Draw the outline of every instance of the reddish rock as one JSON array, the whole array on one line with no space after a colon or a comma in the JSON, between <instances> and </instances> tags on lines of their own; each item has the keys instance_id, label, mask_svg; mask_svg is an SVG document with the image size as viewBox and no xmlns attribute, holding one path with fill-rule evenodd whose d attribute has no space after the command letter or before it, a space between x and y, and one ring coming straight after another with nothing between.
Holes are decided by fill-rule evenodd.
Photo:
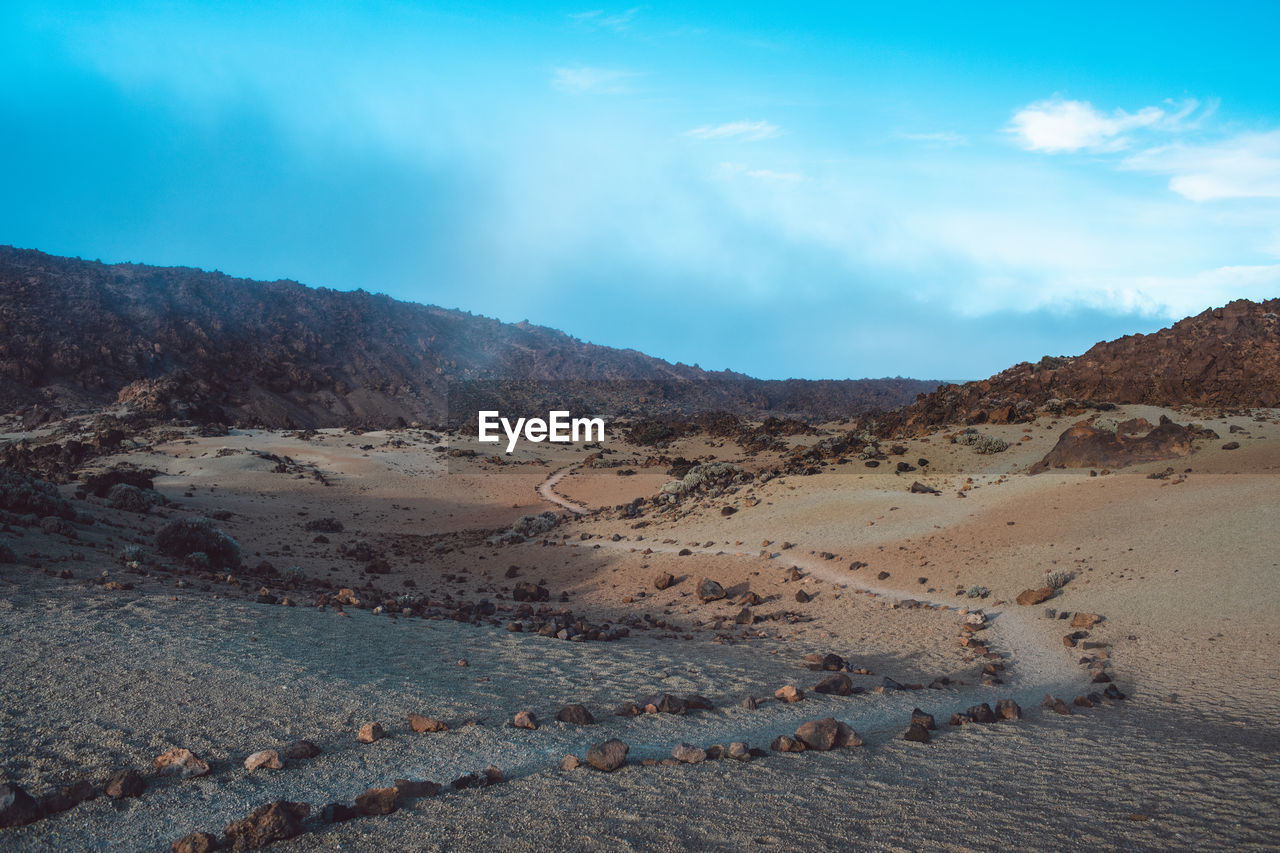
<instances>
[{"instance_id":1,"label":"reddish rock","mask_svg":"<svg viewBox=\"0 0 1280 853\"><path fill-rule=\"evenodd\" d=\"M736 741L730 743L727 750L727 757L734 760L745 762L750 760L752 756L747 742Z\"/></svg>"},{"instance_id":2,"label":"reddish rock","mask_svg":"<svg viewBox=\"0 0 1280 853\"><path fill-rule=\"evenodd\" d=\"M209 833L201 832L194 832L172 843L171 848L174 853L211 853L220 849L221 845L217 837Z\"/></svg>"},{"instance_id":3,"label":"reddish rock","mask_svg":"<svg viewBox=\"0 0 1280 853\"><path fill-rule=\"evenodd\" d=\"M826 751L839 747L861 745L861 740L853 729L844 723L829 717L820 720L810 721L803 724L796 730L795 739L804 744L807 749L819 751Z\"/></svg>"},{"instance_id":4,"label":"reddish rock","mask_svg":"<svg viewBox=\"0 0 1280 853\"><path fill-rule=\"evenodd\" d=\"M1049 708L1060 714L1067 715L1071 715L1070 707L1061 699L1047 694L1042 702L1042 707Z\"/></svg>"},{"instance_id":5,"label":"reddish rock","mask_svg":"<svg viewBox=\"0 0 1280 853\"><path fill-rule=\"evenodd\" d=\"M654 580L654 585L657 590L664 590L668 588L674 583L675 579L672 573L664 572L657 575Z\"/></svg>"},{"instance_id":6,"label":"reddish rock","mask_svg":"<svg viewBox=\"0 0 1280 853\"><path fill-rule=\"evenodd\" d=\"M1055 592L1054 587L1041 587L1043 588L1029 589L1025 590L1016 597L1016 604L1027 606L1040 604L1052 597Z\"/></svg>"},{"instance_id":7,"label":"reddish rock","mask_svg":"<svg viewBox=\"0 0 1280 853\"><path fill-rule=\"evenodd\" d=\"M770 749L779 752L804 752L805 746L803 743L785 735L781 735L774 740L770 745Z\"/></svg>"},{"instance_id":8,"label":"reddish rock","mask_svg":"<svg viewBox=\"0 0 1280 853\"><path fill-rule=\"evenodd\" d=\"M442 786L432 781L422 780L396 779L395 786L401 797L410 799L437 796Z\"/></svg>"},{"instance_id":9,"label":"reddish rock","mask_svg":"<svg viewBox=\"0 0 1280 853\"><path fill-rule=\"evenodd\" d=\"M440 720L428 717L415 713L410 713L407 718L412 731L416 733L439 733L448 731L449 727L446 723Z\"/></svg>"},{"instance_id":10,"label":"reddish rock","mask_svg":"<svg viewBox=\"0 0 1280 853\"><path fill-rule=\"evenodd\" d=\"M929 729L919 724L913 722L903 736L904 740L916 742L928 743L931 738Z\"/></svg>"},{"instance_id":11,"label":"reddish rock","mask_svg":"<svg viewBox=\"0 0 1280 853\"><path fill-rule=\"evenodd\" d=\"M153 762L153 771L160 776L174 776L178 778L185 778L203 776L209 773L210 769L209 765L187 749L175 747L159 755Z\"/></svg>"},{"instance_id":12,"label":"reddish rock","mask_svg":"<svg viewBox=\"0 0 1280 853\"><path fill-rule=\"evenodd\" d=\"M1073 617L1070 624L1072 628L1088 630L1092 628L1104 619L1100 615L1080 612L1078 612Z\"/></svg>"},{"instance_id":13,"label":"reddish rock","mask_svg":"<svg viewBox=\"0 0 1280 853\"><path fill-rule=\"evenodd\" d=\"M321 754L321 750L315 743L304 739L295 742L284 749L281 755L285 758L295 760L303 760L315 757Z\"/></svg>"},{"instance_id":14,"label":"reddish rock","mask_svg":"<svg viewBox=\"0 0 1280 853\"><path fill-rule=\"evenodd\" d=\"M995 722L996 718L995 714L987 702L976 705L972 706L966 710L965 714L972 722L985 724Z\"/></svg>"},{"instance_id":15,"label":"reddish rock","mask_svg":"<svg viewBox=\"0 0 1280 853\"><path fill-rule=\"evenodd\" d=\"M256 809L245 818L228 825L224 831L224 845L233 851L256 850L275 842L295 837L303 832L302 820L309 814L310 809L307 804L280 800L272 802Z\"/></svg>"},{"instance_id":16,"label":"reddish rock","mask_svg":"<svg viewBox=\"0 0 1280 853\"><path fill-rule=\"evenodd\" d=\"M681 763L692 764L701 763L708 759L708 754L705 749L685 743L681 743L672 750L672 757Z\"/></svg>"},{"instance_id":17,"label":"reddish rock","mask_svg":"<svg viewBox=\"0 0 1280 853\"><path fill-rule=\"evenodd\" d=\"M1021 709L1017 703L1012 699L1006 698L998 701L995 707L995 713L1000 719L1007 720L1017 720L1021 718Z\"/></svg>"},{"instance_id":18,"label":"reddish rock","mask_svg":"<svg viewBox=\"0 0 1280 853\"><path fill-rule=\"evenodd\" d=\"M933 715L924 712L918 708L912 710L910 725L919 725L923 727L927 730L936 730L936 724Z\"/></svg>"},{"instance_id":19,"label":"reddish rock","mask_svg":"<svg viewBox=\"0 0 1280 853\"><path fill-rule=\"evenodd\" d=\"M1188 427L1176 424L1162 415L1159 425L1144 435L1138 436L1098 428L1087 422L1079 422L1064 432L1055 446L1044 458L1029 469L1029 473L1034 474L1053 468L1105 468L1114 469L1138 463L1186 456L1191 452L1193 434Z\"/></svg>"},{"instance_id":20,"label":"reddish rock","mask_svg":"<svg viewBox=\"0 0 1280 853\"><path fill-rule=\"evenodd\" d=\"M536 717L532 712L525 710L516 713L513 719L512 727L530 730L537 730L538 726Z\"/></svg>"},{"instance_id":21,"label":"reddish rock","mask_svg":"<svg viewBox=\"0 0 1280 853\"><path fill-rule=\"evenodd\" d=\"M792 685L787 685L775 691L775 698L786 703L794 703L802 700L804 696L804 692L800 689Z\"/></svg>"},{"instance_id":22,"label":"reddish rock","mask_svg":"<svg viewBox=\"0 0 1280 853\"><path fill-rule=\"evenodd\" d=\"M357 741L366 744L372 743L383 738L385 734L383 727L379 724L375 722L366 724L360 728L357 734Z\"/></svg>"}]
</instances>

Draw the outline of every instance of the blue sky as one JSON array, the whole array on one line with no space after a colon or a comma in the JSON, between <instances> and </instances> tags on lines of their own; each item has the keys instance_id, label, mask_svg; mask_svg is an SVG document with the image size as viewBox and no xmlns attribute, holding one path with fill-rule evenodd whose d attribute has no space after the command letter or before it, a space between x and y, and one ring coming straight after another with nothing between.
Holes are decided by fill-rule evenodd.
<instances>
[{"instance_id":1,"label":"blue sky","mask_svg":"<svg viewBox=\"0 0 1280 853\"><path fill-rule=\"evenodd\" d=\"M1079 353L1098 340L1154 329L1234 298L1280 297L1280 5L1258 4L747 4L173 3L7 3L0 10L0 242L102 260L192 265L249 277L370 291L559 328L585 340L769 378L903 375L971 379L1044 354Z\"/></svg>"}]
</instances>

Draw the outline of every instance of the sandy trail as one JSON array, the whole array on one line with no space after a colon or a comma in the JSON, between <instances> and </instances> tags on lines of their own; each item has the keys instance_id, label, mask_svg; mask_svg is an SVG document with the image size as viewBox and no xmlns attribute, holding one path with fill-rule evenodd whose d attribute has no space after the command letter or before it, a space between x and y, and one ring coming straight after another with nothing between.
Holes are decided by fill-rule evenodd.
<instances>
[{"instance_id":1,"label":"sandy trail","mask_svg":"<svg viewBox=\"0 0 1280 853\"><path fill-rule=\"evenodd\" d=\"M579 465L570 465L553 472L549 477L537 486L537 492L543 499L558 505L576 515L585 515L588 510L555 491L555 486L559 481L579 468Z\"/></svg>"}]
</instances>

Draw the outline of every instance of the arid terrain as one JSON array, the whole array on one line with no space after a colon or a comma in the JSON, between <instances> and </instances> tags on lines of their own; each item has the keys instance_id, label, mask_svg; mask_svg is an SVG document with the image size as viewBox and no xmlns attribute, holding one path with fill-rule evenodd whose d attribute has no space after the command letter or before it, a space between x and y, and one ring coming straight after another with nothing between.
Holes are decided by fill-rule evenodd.
<instances>
[{"instance_id":1,"label":"arid terrain","mask_svg":"<svg viewBox=\"0 0 1280 853\"><path fill-rule=\"evenodd\" d=\"M1271 849L1280 830L1278 562L1272 531L1280 504L1280 411L1216 411L1131 405L1036 413L1021 423L928 429L916 437L833 446L849 429L833 423L773 436L702 429L646 445L617 425L601 446L523 445L508 457L464 435L419 429L275 431L156 425L131 434L58 491L73 512L35 523L13 510L2 533L14 559L0 566L0 614L7 672L0 686L0 740L8 782L42 803L46 817L0 832L4 850L161 849L196 831L231 845L282 833L273 849L986 849ZM1106 435L1151 431L1163 415L1192 429L1167 459L1029 473L1082 420ZM205 517L239 545L239 568L161 547L165 525ZM141 795L77 800L72 786L132 768L141 776ZM94 434L93 416L23 432L12 418L5 440ZM614 739L626 743L625 763L608 773L592 767L587 750ZM175 747L192 751L193 776L164 775L155 759ZM273 801L308 804L308 812L259 814L256 828L228 827ZM155 490L110 488L102 472L143 472ZM809 748L790 753L802 723L829 718L851 726L802 730ZM247 770L247 757L276 749L281 769ZM372 722L385 736L363 744L357 733ZM536 730L510 725L522 710L536 717ZM911 727L914 712L931 715L937 728ZM790 685L803 695L792 703L774 695ZM580 703L595 722L560 711Z\"/></svg>"}]
</instances>

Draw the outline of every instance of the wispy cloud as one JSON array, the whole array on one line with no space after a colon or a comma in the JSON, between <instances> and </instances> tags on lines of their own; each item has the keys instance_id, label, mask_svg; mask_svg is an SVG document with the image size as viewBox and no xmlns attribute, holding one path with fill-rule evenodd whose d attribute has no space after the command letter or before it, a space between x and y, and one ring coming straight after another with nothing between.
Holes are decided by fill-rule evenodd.
<instances>
[{"instance_id":1,"label":"wispy cloud","mask_svg":"<svg viewBox=\"0 0 1280 853\"><path fill-rule=\"evenodd\" d=\"M951 131L944 131L940 132L912 133L898 133L896 138L929 146L950 148L968 145L969 141L968 137L962 134Z\"/></svg>"},{"instance_id":2,"label":"wispy cloud","mask_svg":"<svg viewBox=\"0 0 1280 853\"><path fill-rule=\"evenodd\" d=\"M1187 129L1202 120L1217 104L1212 104L1193 122L1191 117L1201 105L1193 99L1178 103L1168 102L1165 107L1148 106L1131 113L1119 108L1108 114L1086 101L1068 100L1056 96L1026 106L1016 111L1006 129L1024 149L1048 153L1067 153L1085 151L1096 153L1121 151L1132 146L1134 133L1143 130L1174 132Z\"/></svg>"},{"instance_id":3,"label":"wispy cloud","mask_svg":"<svg viewBox=\"0 0 1280 853\"><path fill-rule=\"evenodd\" d=\"M633 7L619 13L609 13L602 9L597 9L576 13L572 13L567 16L575 22L620 32L629 28L643 7Z\"/></svg>"},{"instance_id":4,"label":"wispy cloud","mask_svg":"<svg viewBox=\"0 0 1280 853\"><path fill-rule=\"evenodd\" d=\"M733 139L743 141L757 141L777 137L781 132L779 127L767 121L747 121L743 120L717 125L705 125L686 131L684 135L703 140L722 140Z\"/></svg>"},{"instance_id":5,"label":"wispy cloud","mask_svg":"<svg viewBox=\"0 0 1280 853\"><path fill-rule=\"evenodd\" d=\"M1263 133L1245 133L1217 143L1195 145L1177 144L1150 149L1125 158L1121 167L1131 170L1170 175L1169 189L1195 202L1253 198L1280 198L1280 130Z\"/></svg>"},{"instance_id":6,"label":"wispy cloud","mask_svg":"<svg viewBox=\"0 0 1280 853\"><path fill-rule=\"evenodd\" d=\"M572 94L621 94L630 91L629 81L640 75L636 72L625 70L583 66L575 67L559 67L552 70L551 86L560 91Z\"/></svg>"}]
</instances>

